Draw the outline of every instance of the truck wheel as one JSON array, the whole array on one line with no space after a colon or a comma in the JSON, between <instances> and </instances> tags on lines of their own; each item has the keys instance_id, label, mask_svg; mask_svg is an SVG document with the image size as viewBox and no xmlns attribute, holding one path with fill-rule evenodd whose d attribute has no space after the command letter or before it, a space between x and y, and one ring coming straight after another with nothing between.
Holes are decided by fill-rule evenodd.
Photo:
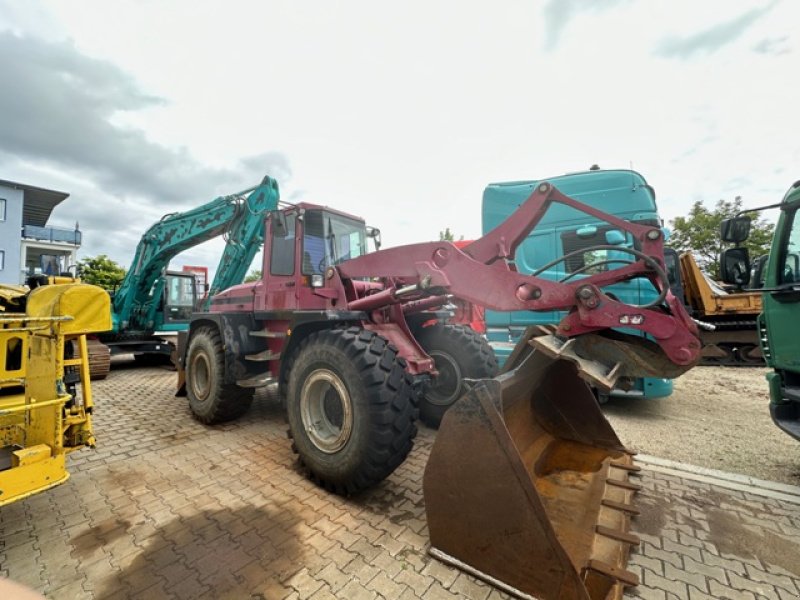
<instances>
[{"instance_id":1,"label":"truck wheel","mask_svg":"<svg viewBox=\"0 0 800 600\"><path fill-rule=\"evenodd\" d=\"M423 396L420 406L420 419L431 427L437 428L446 411L465 391L464 378L478 379L495 377L498 370L497 360L491 347L485 339L469 327L458 325L447 325L438 323L421 329L416 332L417 341L421 346L433 359L439 375L423 388Z\"/></svg>"},{"instance_id":2,"label":"truck wheel","mask_svg":"<svg viewBox=\"0 0 800 600\"><path fill-rule=\"evenodd\" d=\"M410 377L405 370L405 361L398 356L397 349L376 333L357 327L345 329L324 330L309 335L299 347L288 376L287 409L290 436L294 441L293 448L313 479L328 490L344 495L353 494L377 484L393 472L405 459L412 447L417 430L415 424L417 408Z\"/></svg>"},{"instance_id":3,"label":"truck wheel","mask_svg":"<svg viewBox=\"0 0 800 600\"><path fill-rule=\"evenodd\" d=\"M224 352L219 332L213 327L204 327L199 329L192 335L187 353L186 372L186 390L191 410L196 419L205 424L212 424L232 420L244 414L249 408L253 399L253 390L224 383Z\"/></svg>"}]
</instances>

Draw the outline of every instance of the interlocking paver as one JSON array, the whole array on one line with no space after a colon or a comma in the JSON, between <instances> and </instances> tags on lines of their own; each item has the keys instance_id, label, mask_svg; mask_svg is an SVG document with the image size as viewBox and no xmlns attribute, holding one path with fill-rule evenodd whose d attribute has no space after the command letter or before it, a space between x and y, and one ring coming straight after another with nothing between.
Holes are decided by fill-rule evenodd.
<instances>
[{"instance_id":1,"label":"interlocking paver","mask_svg":"<svg viewBox=\"0 0 800 600\"><path fill-rule=\"evenodd\" d=\"M267 394L259 394L250 413L237 422L210 428L193 421L185 400L173 398L174 372L157 368L133 370L115 367L109 379L95 384L98 449L70 455L72 478L62 486L0 509L0 572L57 600L77 598L112 600L132 598L332 599L446 600L456 598L502 599L508 595L429 557L421 477L435 433L423 426L409 460L376 489L349 500L327 494L305 478L289 445L281 403ZM644 585L626 591L626 598L691 600L776 598L786 600L800 596L797 533L800 523L800 506L645 469L638 501L643 513L631 522L644 543L630 558L630 570L640 575Z\"/></svg>"}]
</instances>

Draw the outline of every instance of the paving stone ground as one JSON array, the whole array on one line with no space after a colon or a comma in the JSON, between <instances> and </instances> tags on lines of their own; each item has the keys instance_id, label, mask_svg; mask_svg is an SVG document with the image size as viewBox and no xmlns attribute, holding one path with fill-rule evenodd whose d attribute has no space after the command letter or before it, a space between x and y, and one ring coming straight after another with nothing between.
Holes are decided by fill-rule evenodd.
<instances>
[{"instance_id":1,"label":"paving stone ground","mask_svg":"<svg viewBox=\"0 0 800 600\"><path fill-rule=\"evenodd\" d=\"M0 509L0 574L27 585L52 599L195 598L251 599L314 598L425 600L465 598L484 600L508 597L478 580L438 563L426 554L428 540L421 486L423 470L435 432L422 428L412 455L383 485L355 501L324 493L304 478L291 451L280 402L266 394L258 396L251 412L235 423L207 428L192 419L185 399L173 398L174 372L160 368L135 369L116 366L108 380L95 383L97 450L83 450L70 458L72 477L66 484ZM642 512L632 526L644 541L629 566L643 581L627 595L645 599L787 599L800 597L800 505L756 496L645 469L638 501Z\"/></svg>"}]
</instances>

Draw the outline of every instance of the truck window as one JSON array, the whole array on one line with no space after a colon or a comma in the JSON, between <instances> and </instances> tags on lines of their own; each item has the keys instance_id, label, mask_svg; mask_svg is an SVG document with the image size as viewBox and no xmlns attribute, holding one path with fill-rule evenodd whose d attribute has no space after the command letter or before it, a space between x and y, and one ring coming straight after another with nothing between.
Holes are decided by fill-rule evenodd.
<instances>
[{"instance_id":1,"label":"truck window","mask_svg":"<svg viewBox=\"0 0 800 600\"><path fill-rule=\"evenodd\" d=\"M288 214L286 217L286 236L282 237L276 237L273 233L271 242L270 261L270 274L275 275L281 275L285 276L294 274L295 253L295 214Z\"/></svg>"},{"instance_id":2,"label":"truck window","mask_svg":"<svg viewBox=\"0 0 800 600\"><path fill-rule=\"evenodd\" d=\"M800 282L800 219L797 218L797 211L795 211L791 217L792 222L790 231L785 240L785 246L780 250L781 263L779 264L778 279L780 284L788 284Z\"/></svg>"}]
</instances>

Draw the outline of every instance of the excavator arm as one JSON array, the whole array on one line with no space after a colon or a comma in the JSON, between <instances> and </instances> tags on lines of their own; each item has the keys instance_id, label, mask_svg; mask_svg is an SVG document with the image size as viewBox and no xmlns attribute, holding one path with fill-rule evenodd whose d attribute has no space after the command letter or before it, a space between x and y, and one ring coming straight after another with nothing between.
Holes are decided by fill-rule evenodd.
<instances>
[{"instance_id":1,"label":"excavator arm","mask_svg":"<svg viewBox=\"0 0 800 600\"><path fill-rule=\"evenodd\" d=\"M183 251L221 235L225 237L227 243L207 298L221 290L242 281L251 262L263 242L263 223L265 213L278 207L279 197L277 182L266 175L259 185L237 193L219 197L204 205L185 212L168 214L148 229L137 246L132 265L113 299L114 332L143 331L150 329L158 309L164 282L163 275L171 259Z\"/></svg>"}]
</instances>

